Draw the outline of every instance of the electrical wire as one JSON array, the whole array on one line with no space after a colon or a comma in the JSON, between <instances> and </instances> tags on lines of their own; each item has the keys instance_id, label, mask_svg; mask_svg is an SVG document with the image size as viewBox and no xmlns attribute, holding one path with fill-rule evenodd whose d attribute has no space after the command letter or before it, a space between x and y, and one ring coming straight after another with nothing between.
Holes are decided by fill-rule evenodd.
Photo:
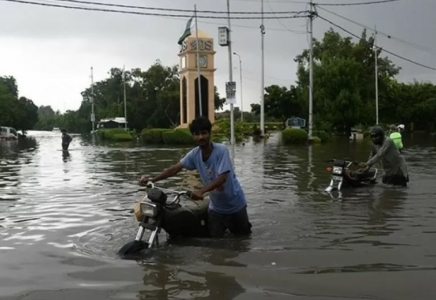
<instances>
[{"instance_id":1,"label":"electrical wire","mask_svg":"<svg viewBox=\"0 0 436 300\"><path fill-rule=\"evenodd\" d=\"M400 0L382 0L380 1L361 2L355 3L313 3L314 5L321 6L351 6L364 5L379 4L383 4L393 2L402 1Z\"/></svg>"},{"instance_id":2,"label":"electrical wire","mask_svg":"<svg viewBox=\"0 0 436 300\"><path fill-rule=\"evenodd\" d=\"M292 33L302 34L306 34L308 32L304 31L298 31L289 29L288 27L284 25L280 19L277 19L277 21L283 28ZM266 1L271 11L271 13L276 14L276 13L273 9L270 3L270 1L266 0L268 1Z\"/></svg>"},{"instance_id":3,"label":"electrical wire","mask_svg":"<svg viewBox=\"0 0 436 300\"><path fill-rule=\"evenodd\" d=\"M119 10L105 9L75 6L70 6L44 3L27 1L23 0L0 0L3 1L23 4L27 4L41 6L61 8L80 10L93 11L106 12L127 14L142 15L150 16L171 17L184 17L189 18L193 15L171 14L157 13L153 13L133 11L125 11ZM254 20L261 19L261 17L239 17L217 16L209 16L197 15L197 18L206 19L231 19L250 20ZM292 16L284 16L262 17L265 19L285 19L302 18L306 18L307 16L300 14L296 14Z\"/></svg>"},{"instance_id":4,"label":"electrical wire","mask_svg":"<svg viewBox=\"0 0 436 300\"><path fill-rule=\"evenodd\" d=\"M154 7L136 6L117 4L97 2L88 1L74 0L54 0L60 2L65 2L83 4L101 6L114 7L127 8L136 9L149 10L162 11L181 12L185 12L194 13L195 11L191 9L184 9L168 8ZM196 13L219 14L227 14L227 11L219 11L201 10L197 10ZM302 11L283 11L278 13L274 12L264 12L264 14L298 14ZM229 13L232 14L261 14L261 12L247 11L242 12L240 11L234 11Z\"/></svg>"},{"instance_id":5,"label":"electrical wire","mask_svg":"<svg viewBox=\"0 0 436 300\"><path fill-rule=\"evenodd\" d=\"M393 40L395 40L404 44L406 44L417 50L418 50L429 53L430 54L436 55L436 50L427 46L421 45L407 41L402 39L383 32L378 29L376 30L375 29L368 26L360 23L351 19L345 17L329 10L325 8L321 7L317 7L322 10L332 14L338 17L355 24L364 28L371 31L375 32L376 31L378 35L379 34L386 37L387 38Z\"/></svg>"},{"instance_id":6,"label":"electrical wire","mask_svg":"<svg viewBox=\"0 0 436 300\"><path fill-rule=\"evenodd\" d=\"M387 50L384 48L379 47L375 45L372 45L375 47L385 52L403 60L419 66L424 68L436 71L436 68L419 63L412 60L399 55ZM352 36L357 38L361 40L361 39L362 38L357 35L338 25L319 15L317 15L317 17L334 26L344 31Z\"/></svg>"}]
</instances>

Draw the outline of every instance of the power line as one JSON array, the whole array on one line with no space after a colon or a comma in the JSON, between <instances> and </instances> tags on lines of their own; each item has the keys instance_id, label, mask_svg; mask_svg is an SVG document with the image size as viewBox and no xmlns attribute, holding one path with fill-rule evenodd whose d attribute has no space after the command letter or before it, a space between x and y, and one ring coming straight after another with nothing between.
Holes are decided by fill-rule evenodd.
<instances>
[{"instance_id":1,"label":"power line","mask_svg":"<svg viewBox=\"0 0 436 300\"><path fill-rule=\"evenodd\" d=\"M168 17L184 17L189 18L193 15L171 14L157 13L153 13L133 11L126 11L107 9L93 8L76 6L70 6L54 4L41 3L22 0L0 0L0 1L4 1L23 4L27 4L41 6L62 8L79 10L94 11L116 13L130 14L139 15L153 16ZM196 18L209 19L228 19L253 20L261 19L261 16L257 17L239 17L217 16L201 16L201 15ZM296 14L291 16L284 16L262 17L265 19L286 19L301 18L305 18L308 16L299 14ZM303 11L299 13L305 13Z\"/></svg>"},{"instance_id":2,"label":"power line","mask_svg":"<svg viewBox=\"0 0 436 300\"><path fill-rule=\"evenodd\" d=\"M383 32L377 29L377 34L383 35L384 36L388 38L388 39L395 40L404 44L406 44L417 50L418 50L429 53L430 54L436 55L436 50L433 49L427 46L416 44L391 35ZM374 28L372 28L366 25L360 23L351 19L345 17L329 10L325 8L321 7L318 6L318 8L350 22L362 27L368 30L375 32Z\"/></svg>"},{"instance_id":3,"label":"power line","mask_svg":"<svg viewBox=\"0 0 436 300\"><path fill-rule=\"evenodd\" d=\"M422 67L425 68L436 71L436 68L432 67L416 62L412 60L399 55L380 47L374 45L374 47L375 47L391 55L411 63ZM323 20L340 29L346 32L352 36L357 38L361 40L361 37L334 23L330 21L319 15L317 17Z\"/></svg>"},{"instance_id":4,"label":"power line","mask_svg":"<svg viewBox=\"0 0 436 300\"><path fill-rule=\"evenodd\" d=\"M387 3L401 1L399 0L382 0L380 1L361 2L355 3L314 3L314 5L321 6L350 6L365 5L378 4L382 4Z\"/></svg>"},{"instance_id":5,"label":"power line","mask_svg":"<svg viewBox=\"0 0 436 300\"><path fill-rule=\"evenodd\" d=\"M136 9L149 10L162 11L181 12L185 12L194 13L194 10L186 9L167 8L157 7L134 6L128 5L117 4L97 2L88 1L74 0L54 0L60 2L66 2L82 4L102 6L113 7L127 8ZM197 10L197 13L218 14L227 14L227 11L215 11L201 10ZM240 12L242 11L234 11L229 14L261 14L260 12L246 11ZM283 11L278 14L297 14L301 13L301 11ZM277 14L274 12L266 12L263 14Z\"/></svg>"},{"instance_id":6,"label":"power line","mask_svg":"<svg viewBox=\"0 0 436 300\"><path fill-rule=\"evenodd\" d=\"M277 19L277 22L287 31L294 33L302 34L306 34L308 32L304 31L298 31L289 29L288 27L284 25L280 19ZM270 1L266 0L268 1L266 1L269 7L270 7L271 13L276 14L273 9L270 3Z\"/></svg>"}]
</instances>

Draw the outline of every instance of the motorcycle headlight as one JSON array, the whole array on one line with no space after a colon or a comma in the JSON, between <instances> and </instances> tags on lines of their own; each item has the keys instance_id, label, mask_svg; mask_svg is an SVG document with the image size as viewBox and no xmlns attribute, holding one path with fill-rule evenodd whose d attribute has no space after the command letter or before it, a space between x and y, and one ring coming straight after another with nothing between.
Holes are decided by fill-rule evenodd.
<instances>
[{"instance_id":1,"label":"motorcycle headlight","mask_svg":"<svg viewBox=\"0 0 436 300\"><path fill-rule=\"evenodd\" d=\"M340 167L334 167L332 173L334 174L341 175L342 173L342 168Z\"/></svg>"},{"instance_id":2,"label":"motorcycle headlight","mask_svg":"<svg viewBox=\"0 0 436 300\"><path fill-rule=\"evenodd\" d=\"M158 209L156 204L151 203L147 202L144 202L140 204L140 206L142 214L148 217L156 217L158 213Z\"/></svg>"}]
</instances>

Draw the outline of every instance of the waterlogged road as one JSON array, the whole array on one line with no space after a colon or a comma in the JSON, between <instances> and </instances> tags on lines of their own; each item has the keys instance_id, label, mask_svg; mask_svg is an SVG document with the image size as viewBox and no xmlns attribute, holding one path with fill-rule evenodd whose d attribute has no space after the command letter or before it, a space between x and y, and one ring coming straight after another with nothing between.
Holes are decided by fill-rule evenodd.
<instances>
[{"instance_id":1,"label":"waterlogged road","mask_svg":"<svg viewBox=\"0 0 436 300\"><path fill-rule=\"evenodd\" d=\"M142 174L154 174L180 159L189 149L151 148L136 142L129 144L102 144L76 135L68 153L62 153L59 134L48 132L30 132L34 138L26 141L0 143L0 299L295 299L436 299L436 287L434 283L436 263L436 151L434 138L415 136L406 140L406 157L412 182L407 189L396 189L380 185L349 191L332 197L322 192L329 180L324 160L342 157L363 160L368 157L369 145L345 140L312 148L282 146L278 137L273 137L264 144L250 142L236 147L235 160L236 171L245 190L249 204L248 210L253 226L253 235L249 239L201 240L186 241L181 244L165 244L137 261L119 259L115 253L124 243L134 238L137 226L131 213L133 205L142 195L135 183ZM165 182L165 187L178 187L185 176L181 175Z\"/></svg>"}]
</instances>

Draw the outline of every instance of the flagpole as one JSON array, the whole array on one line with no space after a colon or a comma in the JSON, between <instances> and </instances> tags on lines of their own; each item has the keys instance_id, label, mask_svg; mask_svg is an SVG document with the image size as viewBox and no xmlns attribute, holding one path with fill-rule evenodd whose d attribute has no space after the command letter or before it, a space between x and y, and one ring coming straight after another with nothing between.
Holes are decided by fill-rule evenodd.
<instances>
[{"instance_id":1,"label":"flagpole","mask_svg":"<svg viewBox=\"0 0 436 300\"><path fill-rule=\"evenodd\" d=\"M125 66L123 66L123 75L124 91L124 108L125 124L125 129L127 132L127 117L126 100L126 89L125 72Z\"/></svg>"},{"instance_id":2,"label":"flagpole","mask_svg":"<svg viewBox=\"0 0 436 300\"><path fill-rule=\"evenodd\" d=\"M203 115L202 108L202 103L201 76L200 68L199 53L199 48L200 48L198 36L198 31L197 14L196 5L194 5L195 18L196 36L196 49L197 55L196 53L197 59L197 63L198 81L198 85L199 105L199 115L201 116Z\"/></svg>"}]
</instances>

